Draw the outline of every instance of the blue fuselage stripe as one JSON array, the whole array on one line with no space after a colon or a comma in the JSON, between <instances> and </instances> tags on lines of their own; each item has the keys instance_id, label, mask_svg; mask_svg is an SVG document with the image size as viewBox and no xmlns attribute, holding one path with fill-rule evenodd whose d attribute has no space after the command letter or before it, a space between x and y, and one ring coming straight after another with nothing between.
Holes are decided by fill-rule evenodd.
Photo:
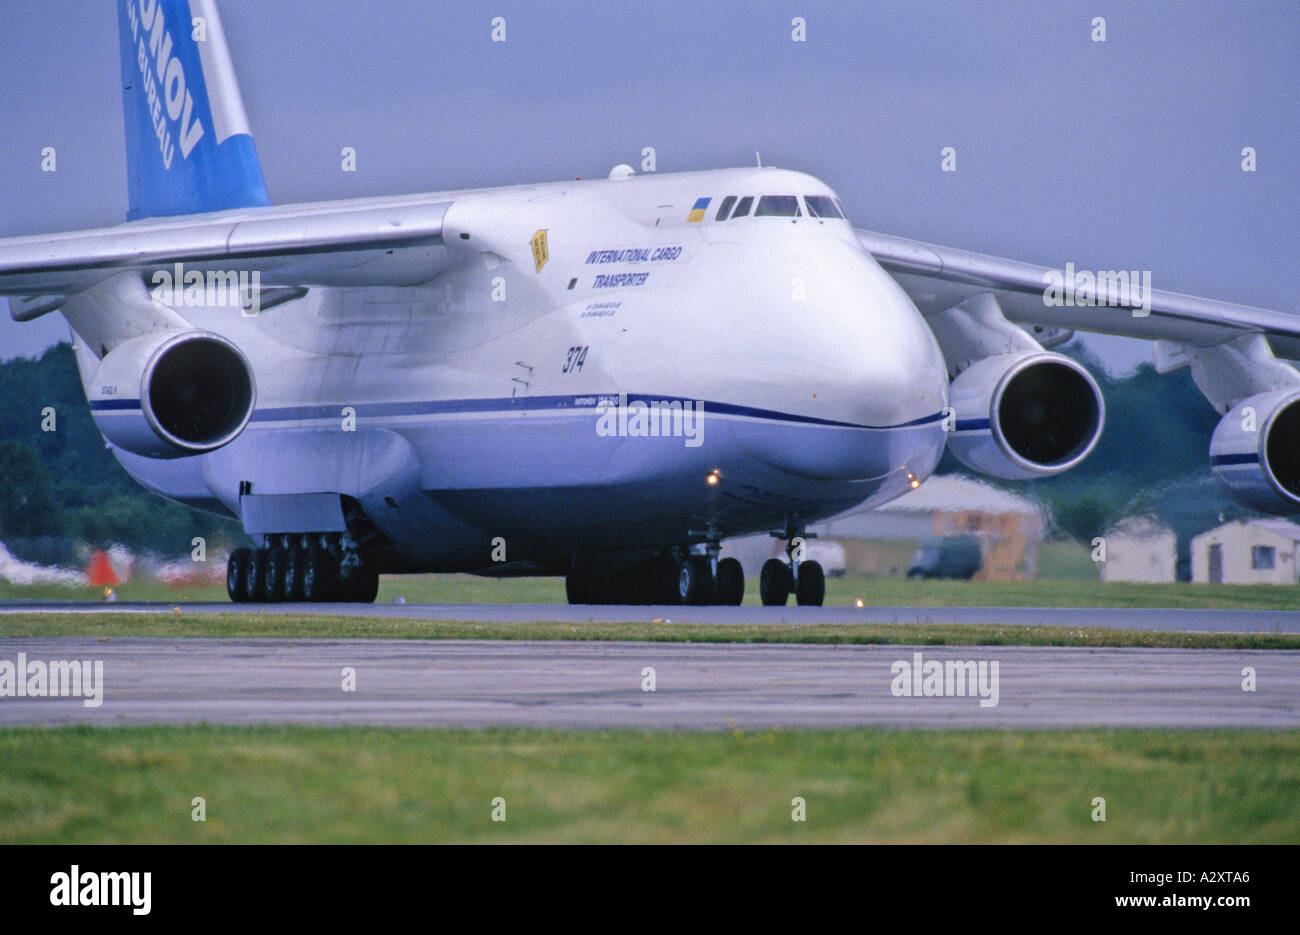
<instances>
[{"instance_id":1,"label":"blue fuselage stripe","mask_svg":"<svg viewBox=\"0 0 1300 935\"><path fill-rule=\"evenodd\" d=\"M436 414L525 412L593 409L600 405L617 405L618 394L579 395L370 403L353 405L358 417L383 418ZM943 413L936 413L897 425L875 426L782 412L732 404L644 394L629 394L624 397L626 403L700 405L704 413L813 425L861 429L903 428L922 426L942 421ZM319 404L315 405L258 409L251 419L255 422L296 421L339 417L341 404ZM91 401L91 410L98 412L140 409L140 399L116 399Z\"/></svg>"},{"instance_id":2,"label":"blue fuselage stripe","mask_svg":"<svg viewBox=\"0 0 1300 935\"><path fill-rule=\"evenodd\" d=\"M1221 455L1211 457L1210 461L1213 466L1227 466L1245 464L1255 464L1259 463L1259 455L1256 453L1243 453L1241 454Z\"/></svg>"},{"instance_id":3,"label":"blue fuselage stripe","mask_svg":"<svg viewBox=\"0 0 1300 935\"><path fill-rule=\"evenodd\" d=\"M139 399L109 399L90 402L90 408L94 411L138 410L142 407Z\"/></svg>"}]
</instances>

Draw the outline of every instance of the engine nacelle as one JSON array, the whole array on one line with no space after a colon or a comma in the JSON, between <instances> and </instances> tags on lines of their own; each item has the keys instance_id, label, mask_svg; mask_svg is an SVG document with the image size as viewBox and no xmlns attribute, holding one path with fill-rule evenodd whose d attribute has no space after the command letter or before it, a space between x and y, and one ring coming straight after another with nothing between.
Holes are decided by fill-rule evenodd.
<instances>
[{"instance_id":1,"label":"engine nacelle","mask_svg":"<svg viewBox=\"0 0 1300 935\"><path fill-rule=\"evenodd\" d=\"M954 420L946 446L964 464L981 473L1005 479L1027 479L1058 474L1078 464L1089 454L1100 436L1104 420L1104 402L1096 382L1084 367L1066 356L1044 351L1030 351L983 358L960 373L950 386L950 404Z\"/></svg>"},{"instance_id":2,"label":"engine nacelle","mask_svg":"<svg viewBox=\"0 0 1300 935\"><path fill-rule=\"evenodd\" d=\"M159 458L175 458L212 451L234 440L249 422L255 405L255 385L251 369L243 354L232 343L216 334L196 330L155 333L138 337L118 345L101 360L87 386L87 394L96 423L108 441L138 455Z\"/></svg>"},{"instance_id":3,"label":"engine nacelle","mask_svg":"<svg viewBox=\"0 0 1300 935\"><path fill-rule=\"evenodd\" d=\"M1214 477L1232 498L1246 507L1268 513L1289 514L1300 512L1300 391L1293 388L1259 394L1242 400L1224 416L1214 431L1210 446L1210 460Z\"/></svg>"}]
</instances>

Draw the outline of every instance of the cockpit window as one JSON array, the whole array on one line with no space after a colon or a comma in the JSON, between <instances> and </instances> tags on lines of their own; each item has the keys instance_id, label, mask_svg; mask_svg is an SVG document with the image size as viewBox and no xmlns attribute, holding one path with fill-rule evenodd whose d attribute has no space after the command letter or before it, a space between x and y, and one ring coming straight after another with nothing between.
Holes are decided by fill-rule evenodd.
<instances>
[{"instance_id":1,"label":"cockpit window","mask_svg":"<svg viewBox=\"0 0 1300 935\"><path fill-rule=\"evenodd\" d=\"M736 196L728 196L723 199L719 208L715 216L715 221L724 221L728 219L729 213L733 205L737 200Z\"/></svg>"},{"instance_id":2,"label":"cockpit window","mask_svg":"<svg viewBox=\"0 0 1300 935\"><path fill-rule=\"evenodd\" d=\"M752 196L746 196L741 198L734 211L731 216L732 219L748 216L754 200Z\"/></svg>"},{"instance_id":3,"label":"cockpit window","mask_svg":"<svg viewBox=\"0 0 1300 935\"><path fill-rule=\"evenodd\" d=\"M755 217L767 216L788 217L796 217L801 216L797 196L763 196L759 199L757 208L755 212Z\"/></svg>"},{"instance_id":4,"label":"cockpit window","mask_svg":"<svg viewBox=\"0 0 1300 935\"><path fill-rule=\"evenodd\" d=\"M807 206L809 215L816 218L831 219L843 219L843 215L836 206L832 198L825 196L805 196L804 200Z\"/></svg>"}]
</instances>

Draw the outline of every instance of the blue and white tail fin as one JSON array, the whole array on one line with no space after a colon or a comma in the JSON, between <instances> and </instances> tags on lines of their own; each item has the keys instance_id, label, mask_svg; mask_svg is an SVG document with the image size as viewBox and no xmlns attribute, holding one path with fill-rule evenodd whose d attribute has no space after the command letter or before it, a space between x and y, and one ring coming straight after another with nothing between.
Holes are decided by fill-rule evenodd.
<instances>
[{"instance_id":1,"label":"blue and white tail fin","mask_svg":"<svg viewBox=\"0 0 1300 935\"><path fill-rule=\"evenodd\" d=\"M118 0L129 191L128 219L190 214L270 204L260 164L248 123L229 51L214 0Z\"/></svg>"}]
</instances>

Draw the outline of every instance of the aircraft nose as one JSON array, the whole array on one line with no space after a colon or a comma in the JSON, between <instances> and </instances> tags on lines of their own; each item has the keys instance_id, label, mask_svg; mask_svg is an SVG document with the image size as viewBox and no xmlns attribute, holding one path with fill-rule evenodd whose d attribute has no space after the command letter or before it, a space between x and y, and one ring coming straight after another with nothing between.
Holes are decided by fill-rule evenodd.
<instances>
[{"instance_id":1,"label":"aircraft nose","mask_svg":"<svg viewBox=\"0 0 1300 935\"><path fill-rule=\"evenodd\" d=\"M786 385L787 398L796 411L816 419L822 430L788 434L777 450L769 449L764 459L801 476L823 479L865 479L901 472L902 477L929 475L946 444L942 421L948 387L946 365L935 338L906 293L874 260L850 244L822 242L809 245L802 256L786 256L795 271L794 300L791 304L791 330L782 343L794 382Z\"/></svg>"},{"instance_id":2,"label":"aircraft nose","mask_svg":"<svg viewBox=\"0 0 1300 935\"><path fill-rule=\"evenodd\" d=\"M817 408L829 412L834 420L875 427L896 427L935 415L947 405L947 370L941 350L924 319L899 284L868 255L840 241L819 244L802 259L808 291L796 320L802 323L809 359L817 361L815 371L808 373L809 388L815 388Z\"/></svg>"}]
</instances>

